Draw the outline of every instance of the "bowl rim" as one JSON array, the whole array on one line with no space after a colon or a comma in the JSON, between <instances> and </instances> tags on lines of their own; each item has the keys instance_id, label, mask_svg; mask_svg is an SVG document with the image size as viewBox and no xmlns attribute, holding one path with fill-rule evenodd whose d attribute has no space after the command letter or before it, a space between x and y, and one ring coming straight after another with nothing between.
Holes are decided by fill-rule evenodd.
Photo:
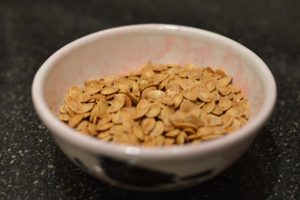
<instances>
[{"instance_id":1,"label":"bowl rim","mask_svg":"<svg viewBox=\"0 0 300 200\"><path fill-rule=\"evenodd\" d=\"M259 130L270 116L275 105L277 93L275 80L271 72L265 63L253 52L239 43L233 40L219 34L198 28L184 26L180 25L162 24L140 24L136 25L130 25L117 27L99 31L80 38L62 47L48 58L37 71L32 84L32 98L34 107L38 115L44 123L50 130L55 137L58 137L78 147L97 154L110 154L118 157L129 156L137 158L161 160L186 157L190 156L201 155L216 151L223 148L237 143L245 139L250 136L255 136L257 131ZM90 42L109 35L133 30L136 31L181 31L193 34L200 34L230 45L242 52L242 54L250 58L256 63L255 67L258 68L261 80L265 88L266 96L262 108L253 119L252 119L244 126L238 130L221 138L202 143L199 145L189 145L165 147L161 147L147 148L116 144L102 141L92 137L88 137L82 134L78 134L75 130L69 127L58 119L50 110L46 103L43 93L43 87L48 74L53 66L60 60L78 48Z\"/></svg>"}]
</instances>

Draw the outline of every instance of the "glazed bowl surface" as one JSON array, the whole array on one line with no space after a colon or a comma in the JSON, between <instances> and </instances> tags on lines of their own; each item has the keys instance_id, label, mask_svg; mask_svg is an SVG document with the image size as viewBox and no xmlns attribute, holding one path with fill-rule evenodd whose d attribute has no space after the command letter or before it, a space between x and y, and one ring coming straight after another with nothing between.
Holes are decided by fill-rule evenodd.
<instances>
[{"instance_id":1,"label":"glazed bowl surface","mask_svg":"<svg viewBox=\"0 0 300 200\"><path fill-rule=\"evenodd\" d=\"M243 154L252 142L260 129L269 117L273 109L276 98L276 87L274 79L270 71L264 62L250 50L238 43L221 35L200 29L182 26L163 24L141 24L114 28L97 32L74 41L55 52L40 68L36 74L32 87L32 95L34 106L38 115L51 132L53 137L63 152L77 165L99 179L117 186L145 190L158 190L182 188L202 182L211 178L218 174L229 166ZM198 66L208 66L222 68L233 77L233 82L240 87L250 103L251 115L249 122L240 129L219 139L201 143L197 145L186 145L163 148L146 148L120 145L102 141L86 135L80 134L59 120L57 116L59 108L63 102L68 88L75 85L82 86L85 80L118 74L124 74L137 68L148 61L155 63L167 63L186 64L191 63Z\"/></svg>"}]
</instances>

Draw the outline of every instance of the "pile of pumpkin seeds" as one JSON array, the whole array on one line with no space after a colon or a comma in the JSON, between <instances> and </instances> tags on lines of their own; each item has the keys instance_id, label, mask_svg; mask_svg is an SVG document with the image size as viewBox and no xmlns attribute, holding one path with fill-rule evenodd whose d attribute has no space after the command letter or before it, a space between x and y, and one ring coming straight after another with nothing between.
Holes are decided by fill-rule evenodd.
<instances>
[{"instance_id":1,"label":"pile of pumpkin seeds","mask_svg":"<svg viewBox=\"0 0 300 200\"><path fill-rule=\"evenodd\" d=\"M222 137L242 127L247 121L249 117L249 104L238 86L232 84L232 78L219 68L215 70L209 67L198 67L190 64L183 66L171 64L158 64L146 63L139 71L123 76L111 76L98 79L85 81L84 88L74 87L69 89L63 105L60 109L59 119L63 121L80 132L106 141L129 145L139 145L145 147L179 145L190 143L195 144Z\"/></svg>"}]
</instances>

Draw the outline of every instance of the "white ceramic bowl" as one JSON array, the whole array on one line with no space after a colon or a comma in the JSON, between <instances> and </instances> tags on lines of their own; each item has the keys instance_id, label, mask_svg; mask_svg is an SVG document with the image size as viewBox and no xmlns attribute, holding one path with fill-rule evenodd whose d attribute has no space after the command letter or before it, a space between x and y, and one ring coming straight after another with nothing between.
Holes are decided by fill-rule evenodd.
<instances>
[{"instance_id":1,"label":"white ceramic bowl","mask_svg":"<svg viewBox=\"0 0 300 200\"><path fill-rule=\"evenodd\" d=\"M39 116L52 133L54 139L65 154L75 163L91 174L102 180L118 186L138 189L155 190L184 187L204 181L213 177L229 166L242 155L249 146L262 126L271 114L276 98L276 86L273 76L264 62L250 50L238 43L223 36L203 30L182 26L158 24L148 24L119 27L94 33L79 39L65 46L52 55L39 69L33 81L32 92L34 106ZM57 119L58 108L62 104L67 88L76 85L82 85L84 80L109 75L122 73L139 66L149 60L155 63L176 63L180 64L191 63L201 66L215 66L224 68L228 73L232 75L235 83L240 86L250 102L251 108L251 117L249 122L239 130L222 138L196 145L188 145L165 148L143 148L118 145L101 141L97 139L78 133Z\"/></svg>"}]
</instances>

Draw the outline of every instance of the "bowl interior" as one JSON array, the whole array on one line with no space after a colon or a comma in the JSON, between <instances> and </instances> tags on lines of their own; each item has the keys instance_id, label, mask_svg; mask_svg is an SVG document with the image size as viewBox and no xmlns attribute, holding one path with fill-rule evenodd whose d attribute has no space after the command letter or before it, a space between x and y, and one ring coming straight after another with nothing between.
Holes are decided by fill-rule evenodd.
<instances>
[{"instance_id":1,"label":"bowl interior","mask_svg":"<svg viewBox=\"0 0 300 200\"><path fill-rule=\"evenodd\" d=\"M59 106L62 104L68 88L75 85L79 86L83 85L84 80L117 74L123 74L135 69L145 62L150 61L154 63L167 63L186 64L191 63L200 66L210 66L224 69L228 73L233 76L234 83L241 87L250 102L251 108L251 117L253 118L262 107L265 98L266 85L260 69L261 61L250 51L238 44L222 36L205 31L189 28L166 26L139 26L133 27L119 28L100 32L87 36L72 43L57 52L50 60L53 66L49 69L47 78L44 83L44 96L47 104L54 114L57 114Z\"/></svg>"}]
</instances>

